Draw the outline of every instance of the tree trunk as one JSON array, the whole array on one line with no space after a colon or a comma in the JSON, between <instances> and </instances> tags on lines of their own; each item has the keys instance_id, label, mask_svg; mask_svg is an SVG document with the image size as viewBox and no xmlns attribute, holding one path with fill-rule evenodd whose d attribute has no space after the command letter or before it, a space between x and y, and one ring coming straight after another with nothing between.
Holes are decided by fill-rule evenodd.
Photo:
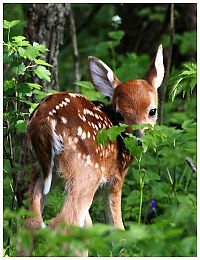
<instances>
[{"instance_id":1,"label":"tree trunk","mask_svg":"<svg viewBox=\"0 0 200 260\"><path fill-rule=\"evenodd\" d=\"M65 25L66 17L69 13L70 8L70 4L44 3L46 4L34 4L29 8L27 13L28 21L26 32L27 39L31 42L35 41L46 46L49 50L46 57L46 62L50 63L53 67L49 69L51 73L51 83L43 82L43 89L45 90L50 89L59 90L58 77L58 64L57 59L59 52L59 48L63 41L64 29ZM34 78L33 78L34 82L38 81Z\"/></svg>"},{"instance_id":2,"label":"tree trunk","mask_svg":"<svg viewBox=\"0 0 200 260\"><path fill-rule=\"evenodd\" d=\"M39 80L34 74L32 77L31 81L42 85L43 90L51 90L49 89L59 90L58 77L58 62L57 60L59 52L59 48L63 41L65 21L70 9L70 4L54 4L49 3L47 4L39 4L25 5L24 7L27 14L28 22L25 32L27 39L32 43L37 42L46 46L50 50L47 53L45 61L54 66L48 68L51 73L51 82L47 82ZM17 137L20 143L21 147L18 164L20 168L17 176L16 183L16 188L17 202L19 207L23 206L24 193L26 193L28 185L25 180L25 177L27 169L27 165L30 165L30 155L28 147L27 138L27 134L19 134Z\"/></svg>"}]
</instances>

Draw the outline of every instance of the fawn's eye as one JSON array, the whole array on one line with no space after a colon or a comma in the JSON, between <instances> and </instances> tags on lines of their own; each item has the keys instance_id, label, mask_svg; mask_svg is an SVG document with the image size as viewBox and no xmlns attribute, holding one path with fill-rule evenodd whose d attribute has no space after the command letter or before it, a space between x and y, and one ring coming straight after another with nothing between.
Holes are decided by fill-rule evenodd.
<instances>
[{"instance_id":1,"label":"fawn's eye","mask_svg":"<svg viewBox=\"0 0 200 260\"><path fill-rule=\"evenodd\" d=\"M157 109L155 108L156 109L151 109L149 112L149 117L154 117L156 114Z\"/></svg>"},{"instance_id":2,"label":"fawn's eye","mask_svg":"<svg viewBox=\"0 0 200 260\"><path fill-rule=\"evenodd\" d=\"M117 111L116 114L116 119L119 123L124 121L124 119L120 112Z\"/></svg>"}]
</instances>

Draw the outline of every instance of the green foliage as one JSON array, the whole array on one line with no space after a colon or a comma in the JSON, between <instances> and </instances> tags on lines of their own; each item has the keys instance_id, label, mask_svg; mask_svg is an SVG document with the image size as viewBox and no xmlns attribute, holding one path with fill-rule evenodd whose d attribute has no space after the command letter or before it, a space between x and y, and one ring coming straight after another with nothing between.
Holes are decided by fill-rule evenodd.
<instances>
[{"instance_id":1,"label":"green foliage","mask_svg":"<svg viewBox=\"0 0 200 260\"><path fill-rule=\"evenodd\" d=\"M19 22L18 20L9 22L9 21L4 20L4 29L8 29L8 42L4 42L4 64L6 65L5 69L7 69L7 77L4 82L4 102L7 108L4 114L7 126L10 121L11 127L10 131L14 133L16 129L20 133L26 131L26 128L28 115L36 106L32 99L28 100L27 97L31 98L34 93L34 90L39 90L42 88L39 84L35 84L28 81L31 76L31 73L35 73L40 79L44 79L50 82L50 72L43 66L52 66L37 57L42 57L44 52L47 51L46 47L37 43L30 44L24 36L13 36L10 41L10 29L17 25ZM22 104L24 106L21 112Z\"/></svg>"},{"instance_id":2,"label":"green foliage","mask_svg":"<svg viewBox=\"0 0 200 260\"><path fill-rule=\"evenodd\" d=\"M175 34L174 39L174 43L179 45L180 46L180 50L181 54L185 54L189 52L187 51L194 50L196 51L197 47L197 35L196 31L185 31L182 35L179 34Z\"/></svg>"},{"instance_id":3,"label":"green foliage","mask_svg":"<svg viewBox=\"0 0 200 260\"><path fill-rule=\"evenodd\" d=\"M150 7L146 7L140 10L139 15L140 16L144 18L144 19L148 19L149 22L153 22L154 21L159 22L163 22L164 20L167 6L163 5L161 6L157 6L155 5L153 9L153 11Z\"/></svg>"},{"instance_id":4,"label":"green foliage","mask_svg":"<svg viewBox=\"0 0 200 260\"><path fill-rule=\"evenodd\" d=\"M27 121L29 116L38 105L32 100L36 98L35 91L40 91L45 96L48 94L41 90L42 86L31 82L31 77L37 75L40 79L44 79L50 82L50 72L43 66L52 66L39 58L44 57L44 52L47 51L46 47L37 43L30 44L23 35L10 37L11 30L21 22L17 20L13 21L4 20L4 28L7 32L7 40L3 44L3 55L5 68L4 87L4 129L4 175L5 195L8 200L4 200L5 214L5 218L10 218L9 222L5 222L5 230L9 230L5 239L8 247L12 246L12 242L15 243L23 242L25 245L30 246L30 237L23 229L19 231L19 235L15 237L14 234L19 227L18 218L24 215L24 211L20 211L18 215L14 214L17 207L15 199L16 199L16 180L20 171L18 161L19 163L20 145L19 138L21 134L26 132L27 128ZM13 211L8 211L9 207ZM6 256L7 249L5 249L5 254ZM14 222L10 220L15 218ZM9 241L12 241L10 245ZM10 254L12 254L9 249Z\"/></svg>"},{"instance_id":5,"label":"green foliage","mask_svg":"<svg viewBox=\"0 0 200 260\"><path fill-rule=\"evenodd\" d=\"M169 86L170 88L170 92L169 96L172 103L174 100L174 99L178 94L183 93L183 98L186 92L191 93L192 93L193 90L197 83L197 65L194 63L185 63L184 65L183 63L182 69L178 71L175 71L174 74L171 75L168 81Z\"/></svg>"}]
</instances>

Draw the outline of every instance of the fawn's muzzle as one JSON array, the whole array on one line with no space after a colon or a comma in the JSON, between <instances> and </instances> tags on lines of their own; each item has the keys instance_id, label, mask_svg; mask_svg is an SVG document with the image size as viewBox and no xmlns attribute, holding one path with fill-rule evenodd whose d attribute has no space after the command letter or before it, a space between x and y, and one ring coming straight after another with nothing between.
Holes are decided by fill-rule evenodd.
<instances>
[{"instance_id":1,"label":"fawn's muzzle","mask_svg":"<svg viewBox=\"0 0 200 260\"><path fill-rule=\"evenodd\" d=\"M141 137L144 135L144 132L140 129L136 130L134 130L133 133L134 137L135 135L138 143L138 146L142 146L142 142L140 138Z\"/></svg>"}]
</instances>

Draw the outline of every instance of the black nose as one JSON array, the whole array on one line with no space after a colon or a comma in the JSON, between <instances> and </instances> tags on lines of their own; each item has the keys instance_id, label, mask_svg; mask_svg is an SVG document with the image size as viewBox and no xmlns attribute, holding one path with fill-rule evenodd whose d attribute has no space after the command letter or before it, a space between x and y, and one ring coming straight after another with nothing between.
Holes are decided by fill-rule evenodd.
<instances>
[{"instance_id":1,"label":"black nose","mask_svg":"<svg viewBox=\"0 0 200 260\"><path fill-rule=\"evenodd\" d=\"M134 133L132 134L138 138L142 137L144 134L144 132L140 129L136 130L135 130L132 132Z\"/></svg>"},{"instance_id":2,"label":"black nose","mask_svg":"<svg viewBox=\"0 0 200 260\"><path fill-rule=\"evenodd\" d=\"M138 146L142 146L142 142L140 138L137 138Z\"/></svg>"}]
</instances>

